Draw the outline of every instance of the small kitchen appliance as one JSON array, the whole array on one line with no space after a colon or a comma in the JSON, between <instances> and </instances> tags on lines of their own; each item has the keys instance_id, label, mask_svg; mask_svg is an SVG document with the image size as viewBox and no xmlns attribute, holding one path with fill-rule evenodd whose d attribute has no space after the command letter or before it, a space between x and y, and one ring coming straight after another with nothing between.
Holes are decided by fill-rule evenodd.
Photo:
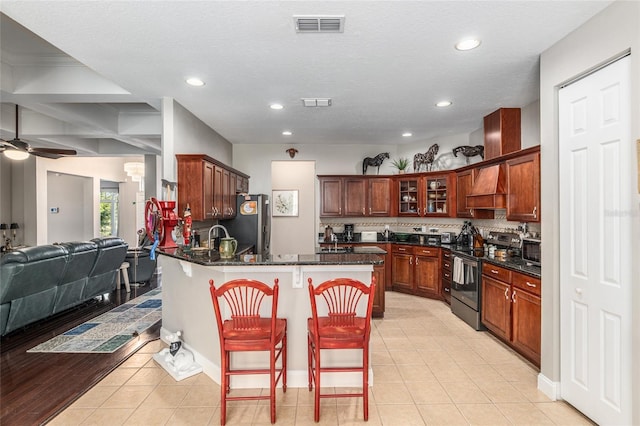
<instances>
[{"instance_id":1,"label":"small kitchen appliance","mask_svg":"<svg viewBox=\"0 0 640 426\"><path fill-rule=\"evenodd\" d=\"M344 224L344 237L345 241L350 242L354 241L353 240L354 230L354 225L352 224Z\"/></svg>"},{"instance_id":2,"label":"small kitchen appliance","mask_svg":"<svg viewBox=\"0 0 640 426\"><path fill-rule=\"evenodd\" d=\"M521 256L524 261L528 264L540 266L541 264L541 240L536 238L522 238L522 249Z\"/></svg>"},{"instance_id":3,"label":"small kitchen appliance","mask_svg":"<svg viewBox=\"0 0 640 426\"><path fill-rule=\"evenodd\" d=\"M441 238L440 239L442 244L450 244L454 242L455 240L455 234L451 232L445 232L441 234Z\"/></svg>"}]
</instances>

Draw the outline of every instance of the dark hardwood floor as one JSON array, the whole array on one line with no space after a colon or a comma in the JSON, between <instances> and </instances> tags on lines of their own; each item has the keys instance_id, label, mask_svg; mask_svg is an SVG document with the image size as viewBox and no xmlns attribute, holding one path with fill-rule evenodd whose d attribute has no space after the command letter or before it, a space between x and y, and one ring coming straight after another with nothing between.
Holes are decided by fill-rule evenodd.
<instances>
[{"instance_id":1,"label":"dark hardwood floor","mask_svg":"<svg viewBox=\"0 0 640 426\"><path fill-rule=\"evenodd\" d=\"M159 336L160 324L156 325L122 348L111 354L73 354L27 353L26 351L41 343L105 312L156 287L154 280L149 284L142 287L132 287L129 298L124 289L112 292L109 297L102 300L95 299L69 311L10 333L0 339L0 425L5 426L43 425L62 410L68 406L149 341L156 340Z\"/></svg>"}]
</instances>

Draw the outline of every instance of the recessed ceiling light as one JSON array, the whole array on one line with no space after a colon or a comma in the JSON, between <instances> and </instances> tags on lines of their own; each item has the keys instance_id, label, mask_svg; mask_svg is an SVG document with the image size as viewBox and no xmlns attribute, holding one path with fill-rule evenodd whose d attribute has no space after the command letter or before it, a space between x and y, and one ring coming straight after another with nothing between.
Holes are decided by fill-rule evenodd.
<instances>
[{"instance_id":1,"label":"recessed ceiling light","mask_svg":"<svg viewBox=\"0 0 640 426\"><path fill-rule=\"evenodd\" d=\"M276 110L280 110L284 108L283 105L276 103L270 105L270 108Z\"/></svg>"},{"instance_id":2,"label":"recessed ceiling light","mask_svg":"<svg viewBox=\"0 0 640 426\"><path fill-rule=\"evenodd\" d=\"M203 86L206 84L200 79L195 77L191 77L186 80L186 83L192 86L199 87Z\"/></svg>"},{"instance_id":3,"label":"recessed ceiling light","mask_svg":"<svg viewBox=\"0 0 640 426\"><path fill-rule=\"evenodd\" d=\"M436 106L441 108L450 106L451 104L452 106L452 102L450 101L444 100L446 101L441 101L436 103Z\"/></svg>"},{"instance_id":4,"label":"recessed ceiling light","mask_svg":"<svg viewBox=\"0 0 640 426\"><path fill-rule=\"evenodd\" d=\"M458 42L455 46L456 50L464 51L471 50L478 47L481 43L481 41L477 39L465 39Z\"/></svg>"},{"instance_id":5,"label":"recessed ceiling light","mask_svg":"<svg viewBox=\"0 0 640 426\"><path fill-rule=\"evenodd\" d=\"M292 134L292 132L290 131L284 131L283 130L282 135L287 136L291 136Z\"/></svg>"},{"instance_id":6,"label":"recessed ceiling light","mask_svg":"<svg viewBox=\"0 0 640 426\"><path fill-rule=\"evenodd\" d=\"M412 133L410 132L405 132L401 135L404 137L411 137L412 135Z\"/></svg>"}]
</instances>

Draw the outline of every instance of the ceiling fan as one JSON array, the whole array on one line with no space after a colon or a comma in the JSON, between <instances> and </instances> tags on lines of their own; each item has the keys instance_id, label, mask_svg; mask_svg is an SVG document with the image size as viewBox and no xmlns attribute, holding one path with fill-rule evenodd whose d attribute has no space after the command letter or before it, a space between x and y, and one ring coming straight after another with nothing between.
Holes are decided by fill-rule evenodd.
<instances>
[{"instance_id":1,"label":"ceiling fan","mask_svg":"<svg viewBox=\"0 0 640 426\"><path fill-rule=\"evenodd\" d=\"M29 143L20 139L18 134L19 124L19 107L16 103L15 134L15 138L8 141L0 139L0 152L4 152L7 157L14 159L27 159L29 154L46 158L53 159L61 158L62 156L73 155L77 155L76 150L51 148L41 148L31 147Z\"/></svg>"}]
</instances>

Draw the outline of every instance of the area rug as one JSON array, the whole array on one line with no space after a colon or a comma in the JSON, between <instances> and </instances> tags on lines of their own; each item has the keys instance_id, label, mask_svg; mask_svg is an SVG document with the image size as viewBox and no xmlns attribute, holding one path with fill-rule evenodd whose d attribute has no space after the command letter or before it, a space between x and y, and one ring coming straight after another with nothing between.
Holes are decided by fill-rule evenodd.
<instances>
[{"instance_id":1,"label":"area rug","mask_svg":"<svg viewBox=\"0 0 640 426\"><path fill-rule=\"evenodd\" d=\"M76 353L112 353L161 320L162 314L162 306L161 289L156 289L148 292L68 331L32 348L26 352Z\"/></svg>"}]
</instances>

